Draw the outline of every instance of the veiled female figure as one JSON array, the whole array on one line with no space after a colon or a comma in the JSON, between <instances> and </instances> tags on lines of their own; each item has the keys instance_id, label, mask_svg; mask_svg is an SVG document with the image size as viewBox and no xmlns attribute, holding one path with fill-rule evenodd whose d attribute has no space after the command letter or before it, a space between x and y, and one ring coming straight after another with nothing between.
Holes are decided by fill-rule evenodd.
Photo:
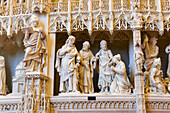
<instances>
[{"instance_id":1,"label":"veiled female figure","mask_svg":"<svg viewBox=\"0 0 170 113\"><path fill-rule=\"evenodd\" d=\"M121 57L119 53L118 55L115 55L113 59L113 62L117 64L116 65L115 67L113 66L111 66L111 68L114 73L114 78L112 84L111 82L110 91L112 93L118 93L116 94L121 93L130 93L132 87L131 83L130 83L126 73L126 69L125 65L123 61L121 61Z\"/></svg>"},{"instance_id":2,"label":"veiled female figure","mask_svg":"<svg viewBox=\"0 0 170 113\"><path fill-rule=\"evenodd\" d=\"M90 43L87 41L86 40L83 44L83 46L82 51L81 49L79 53L81 57L81 64L79 68L80 80L79 78L80 89L82 93L92 93L94 92L93 85L93 69L95 66L94 61L95 63L95 58L92 52L89 48L90 48Z\"/></svg>"},{"instance_id":3,"label":"veiled female figure","mask_svg":"<svg viewBox=\"0 0 170 113\"><path fill-rule=\"evenodd\" d=\"M77 58L77 62L79 62L80 59L78 57L78 52L74 44L75 42L75 37L73 36L69 36L67 40L66 41L65 45L61 46L63 47L57 51L57 57L56 64L55 68L56 66L58 73L59 71L60 79L60 86L59 91L62 92L77 92L78 79L79 79L78 73L78 69L79 63L75 63Z\"/></svg>"},{"instance_id":4,"label":"veiled female figure","mask_svg":"<svg viewBox=\"0 0 170 113\"><path fill-rule=\"evenodd\" d=\"M27 67L27 72L42 72L46 62L47 51L45 41L45 32L44 34L43 29L38 26L39 22L39 20L37 16L33 15L32 14L31 21L31 26L30 28L26 28L25 33L24 44L25 48L26 46L24 59L23 61L25 65L26 69Z\"/></svg>"}]
</instances>

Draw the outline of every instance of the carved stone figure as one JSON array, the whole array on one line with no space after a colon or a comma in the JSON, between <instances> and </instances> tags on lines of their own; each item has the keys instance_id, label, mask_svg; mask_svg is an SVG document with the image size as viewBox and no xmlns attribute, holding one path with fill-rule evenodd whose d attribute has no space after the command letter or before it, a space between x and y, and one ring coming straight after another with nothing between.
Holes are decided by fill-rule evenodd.
<instances>
[{"instance_id":1,"label":"carved stone figure","mask_svg":"<svg viewBox=\"0 0 170 113\"><path fill-rule=\"evenodd\" d=\"M168 65L167 74L169 78L170 76L170 44L166 47L165 51L168 55Z\"/></svg>"},{"instance_id":2,"label":"carved stone figure","mask_svg":"<svg viewBox=\"0 0 170 113\"><path fill-rule=\"evenodd\" d=\"M154 60L152 67L149 74L149 79L150 93L165 93L165 87L163 82L163 78L161 77L163 77L163 73L161 69L161 60L162 59L158 58Z\"/></svg>"},{"instance_id":3,"label":"carved stone figure","mask_svg":"<svg viewBox=\"0 0 170 113\"><path fill-rule=\"evenodd\" d=\"M0 95L5 95L6 93L6 77L5 64L5 60L3 56L0 56Z\"/></svg>"},{"instance_id":4,"label":"carved stone figure","mask_svg":"<svg viewBox=\"0 0 170 113\"><path fill-rule=\"evenodd\" d=\"M135 54L135 63L136 71L137 73L141 73L142 72L143 64L143 53L140 51L136 51Z\"/></svg>"},{"instance_id":5,"label":"carved stone figure","mask_svg":"<svg viewBox=\"0 0 170 113\"><path fill-rule=\"evenodd\" d=\"M113 56L111 51L107 48L107 42L104 40L103 39L100 43L100 48L101 48L99 52L97 53L95 57L96 57L96 60L99 60L99 77L98 86L100 90L101 88L101 92L107 92L105 93L109 92L109 88L112 80L112 72L110 68L109 64L111 61Z\"/></svg>"},{"instance_id":6,"label":"carved stone figure","mask_svg":"<svg viewBox=\"0 0 170 113\"><path fill-rule=\"evenodd\" d=\"M43 72L43 69L45 65L46 61L47 52L46 45L45 34L42 28L38 26L39 24L39 18L37 16L33 15L32 16L30 21L31 27L29 27L23 28L23 29L25 33L24 44L25 48L26 46L24 59L23 62L25 63L25 67L28 69L25 71L30 72Z\"/></svg>"},{"instance_id":7,"label":"carved stone figure","mask_svg":"<svg viewBox=\"0 0 170 113\"><path fill-rule=\"evenodd\" d=\"M157 44L157 40L159 40L155 37L154 37L149 40L148 41L148 37L149 36L145 35L146 36L144 41L142 45L143 50L144 48L145 56L145 62L144 66L146 70L146 71L150 71L150 70L155 59L156 59L159 52L159 47L155 44Z\"/></svg>"},{"instance_id":8,"label":"carved stone figure","mask_svg":"<svg viewBox=\"0 0 170 113\"><path fill-rule=\"evenodd\" d=\"M121 57L120 54L116 54L118 55L115 55L112 62L116 63L116 64L115 68L114 66L111 66L111 69L114 73L114 78L112 84L111 82L110 91L112 93L130 93L131 91L132 86L131 83L130 83L126 73L126 69L125 65L123 61L121 61Z\"/></svg>"},{"instance_id":9,"label":"carved stone figure","mask_svg":"<svg viewBox=\"0 0 170 113\"><path fill-rule=\"evenodd\" d=\"M89 48L90 48L90 43L87 41L86 40L83 44L83 46L82 50L80 50L79 54L80 54L82 61L81 59L81 64L79 68L80 79L79 80L80 88L82 93L92 93L94 92L93 85L93 68L95 68L95 58L92 52Z\"/></svg>"},{"instance_id":10,"label":"carved stone figure","mask_svg":"<svg viewBox=\"0 0 170 113\"><path fill-rule=\"evenodd\" d=\"M167 78L166 77L163 81L165 88L166 91L165 94L168 93L170 93L169 88L170 80Z\"/></svg>"},{"instance_id":11,"label":"carved stone figure","mask_svg":"<svg viewBox=\"0 0 170 113\"><path fill-rule=\"evenodd\" d=\"M59 91L62 92L77 92L78 78L79 80L78 68L80 61L80 57L78 56L78 52L74 44L75 42L75 37L73 36L69 36L67 40L66 41L65 45L61 46L63 47L57 51L57 57L56 64L55 68L56 66L58 73L59 71L60 79L60 86Z\"/></svg>"}]
</instances>

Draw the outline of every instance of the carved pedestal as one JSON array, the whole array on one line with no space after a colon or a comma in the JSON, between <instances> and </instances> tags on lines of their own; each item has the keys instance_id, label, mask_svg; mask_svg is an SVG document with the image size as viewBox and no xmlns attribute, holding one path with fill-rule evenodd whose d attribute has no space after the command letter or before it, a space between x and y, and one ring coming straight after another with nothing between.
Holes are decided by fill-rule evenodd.
<instances>
[{"instance_id":1,"label":"carved pedestal","mask_svg":"<svg viewBox=\"0 0 170 113\"><path fill-rule=\"evenodd\" d=\"M49 107L46 107L50 104L48 104L49 100L48 102L47 89L47 82L49 78L50 77L45 76L43 73L35 72L30 72L25 74L26 78L25 79L25 90L24 94L22 98L21 109L19 109L20 112L19 113L49 113L48 110Z\"/></svg>"}]
</instances>

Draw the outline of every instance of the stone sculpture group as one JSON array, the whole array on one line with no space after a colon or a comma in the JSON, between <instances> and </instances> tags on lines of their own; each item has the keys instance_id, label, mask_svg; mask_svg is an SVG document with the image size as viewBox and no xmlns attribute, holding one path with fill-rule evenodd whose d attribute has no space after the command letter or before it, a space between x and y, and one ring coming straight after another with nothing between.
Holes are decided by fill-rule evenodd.
<instances>
[{"instance_id":1,"label":"stone sculpture group","mask_svg":"<svg viewBox=\"0 0 170 113\"><path fill-rule=\"evenodd\" d=\"M110 94L117 93L130 93L132 87L130 83L126 73L126 69L125 65L123 61L121 61L121 57L120 54L113 56L111 51L107 47L107 42L103 39L100 43L100 51L94 56L92 52L89 48L90 48L90 43L86 40L83 44L82 51L81 49L79 53L74 45L75 41L75 37L73 36L69 36L65 44L62 48L57 51L57 57L56 66L58 73L59 71L60 79L60 92L67 93L67 92L86 93L94 93L93 82L93 70L94 68L95 70L97 61L99 60L99 79L98 86L101 90L101 93L112 93Z\"/></svg>"},{"instance_id":2,"label":"stone sculpture group","mask_svg":"<svg viewBox=\"0 0 170 113\"><path fill-rule=\"evenodd\" d=\"M60 49L57 52L56 68L59 73L60 77L60 87L59 89L61 93L71 93L71 92L87 94L90 93L94 93L93 80L93 70L99 66L99 75L98 86L100 90L100 93L113 94L130 94L133 87L130 82L126 73L126 69L125 64L121 59L121 55L119 54L113 56L112 52L107 47L107 43L104 39L100 43L100 49L98 53L94 56L90 48L90 44L87 40L83 44L82 50L78 52L74 44L76 39L74 36L69 36L65 43L65 45ZM144 71L145 79L145 93L155 94L160 93L158 94L163 94L167 93L170 85L168 81L167 83L168 78L163 79L163 73L161 69L161 59L157 58L159 51L159 47L155 44L157 44L157 37L149 38L146 34L142 46L143 52L139 50L135 52L135 60L136 74L143 73L143 61L145 61L144 64L145 73ZM170 46L167 46L166 51L169 55ZM169 76L169 63L167 73ZM99 60L99 65L96 64Z\"/></svg>"},{"instance_id":3,"label":"stone sculpture group","mask_svg":"<svg viewBox=\"0 0 170 113\"><path fill-rule=\"evenodd\" d=\"M93 74L94 69L99 68L99 75L98 86L100 90L100 93L113 94L130 94L133 87L132 86L127 75L126 70L125 63L121 59L121 55L119 54L113 56L112 52L107 47L107 42L103 39L100 43L100 49L98 53L94 56L90 48L90 43L87 41L84 42L82 48L79 53L75 45L76 38L73 36L69 36L64 45L57 51L56 56L56 62L55 67L59 73L60 79L60 85L59 89L60 93L80 93L85 94L94 93L93 78L94 72ZM161 69L161 59L157 57L159 52L159 48L156 44L158 39L155 37L149 38L146 34L142 45L136 41L135 46L139 48L141 46L143 49L136 49L134 55L135 63L135 75L142 74L144 70L145 82L145 92L153 94L165 94L170 92L170 87L169 78L163 79L163 72ZM42 73L46 63L47 52L46 43L46 37L43 29L39 25L39 19L36 15L32 15L30 22L31 27L22 28L25 33L24 43L25 49L25 54L23 62L24 68L26 74L30 72L37 72ZM4 63L4 57L0 57L0 72L1 70L0 77L1 77L0 82L0 94L5 94L5 81L6 79ZM168 45L164 51L169 55L168 59L168 63L167 76L170 77L170 45ZM144 62L144 69L143 68L143 60Z\"/></svg>"}]
</instances>

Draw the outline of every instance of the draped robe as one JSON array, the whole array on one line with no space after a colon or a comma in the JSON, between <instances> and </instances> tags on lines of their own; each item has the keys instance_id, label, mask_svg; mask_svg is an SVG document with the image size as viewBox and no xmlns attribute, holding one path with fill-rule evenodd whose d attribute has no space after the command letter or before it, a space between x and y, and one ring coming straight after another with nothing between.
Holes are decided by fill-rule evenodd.
<instances>
[{"instance_id":1,"label":"draped robe","mask_svg":"<svg viewBox=\"0 0 170 113\"><path fill-rule=\"evenodd\" d=\"M79 52L82 59L82 60L79 70L80 77L79 82L81 91L84 93L84 92L87 93L91 92L91 93L95 92L93 90L93 66L92 61L94 57L93 53L89 50L88 52L82 50ZM87 68L88 66L88 70Z\"/></svg>"},{"instance_id":2,"label":"draped robe","mask_svg":"<svg viewBox=\"0 0 170 113\"><path fill-rule=\"evenodd\" d=\"M130 90L132 86L131 87L131 83L130 83L126 73L126 68L124 62L120 61L118 62L120 63L116 64L115 69L116 69L115 76L112 83L111 84L110 89L111 93L130 93Z\"/></svg>"},{"instance_id":3,"label":"draped robe","mask_svg":"<svg viewBox=\"0 0 170 113\"><path fill-rule=\"evenodd\" d=\"M0 56L0 96L2 93L2 95L6 94L6 78L5 65L5 61L4 57Z\"/></svg>"},{"instance_id":4,"label":"draped robe","mask_svg":"<svg viewBox=\"0 0 170 113\"><path fill-rule=\"evenodd\" d=\"M112 79L112 72L109 66L108 65L108 64L112 58L113 56L110 50L106 50L106 51L102 49L96 54L96 57L99 56L99 79L98 84L99 88L100 86L104 88L107 87L109 87L111 83Z\"/></svg>"},{"instance_id":5,"label":"draped robe","mask_svg":"<svg viewBox=\"0 0 170 113\"><path fill-rule=\"evenodd\" d=\"M23 62L25 63L25 67L28 69L26 70L32 72L35 71L42 71L43 67L45 66L46 60L47 50L45 44L45 37L42 32L41 34L38 30L40 29L35 28L33 33L30 35L29 39L24 38L24 44L26 48L25 50L25 54Z\"/></svg>"},{"instance_id":6,"label":"draped robe","mask_svg":"<svg viewBox=\"0 0 170 113\"><path fill-rule=\"evenodd\" d=\"M70 47L68 44L65 44L62 48L57 51L57 57L56 66L58 73L59 71L60 79L60 86L59 91L61 92L72 91L76 91L77 89L78 77L79 79L78 74L78 70L75 66L75 62L77 55L78 57L78 52L75 46ZM62 51L67 49L70 48L71 50L62 55L60 55L60 51Z\"/></svg>"}]
</instances>

